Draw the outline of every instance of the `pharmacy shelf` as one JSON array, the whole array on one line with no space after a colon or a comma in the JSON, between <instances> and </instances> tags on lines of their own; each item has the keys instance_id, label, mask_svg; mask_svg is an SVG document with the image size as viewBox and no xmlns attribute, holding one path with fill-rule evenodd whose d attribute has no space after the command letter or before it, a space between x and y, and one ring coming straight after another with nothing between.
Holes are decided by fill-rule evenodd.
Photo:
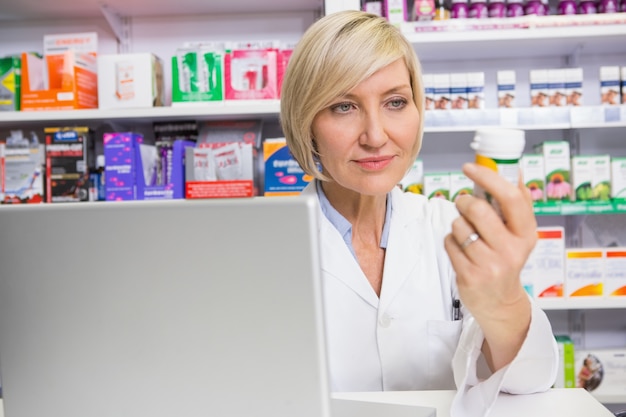
<instances>
[{"instance_id":1,"label":"pharmacy shelf","mask_svg":"<svg viewBox=\"0 0 626 417\"><path fill-rule=\"evenodd\" d=\"M609 298L597 297L575 298L547 298L534 300L538 306L545 310L575 310L579 309L583 310L596 309L626 309L626 296L622 297Z\"/></svg>"},{"instance_id":2,"label":"pharmacy shelf","mask_svg":"<svg viewBox=\"0 0 626 417\"><path fill-rule=\"evenodd\" d=\"M216 120L249 118L264 119L269 118L276 119L281 106L278 100L263 100L251 101L224 101L217 103L168 107L161 107L105 110L95 109L44 111L0 112L0 125L18 125L23 123L52 122L64 122L73 121L80 122L131 121L135 123L174 120Z\"/></svg>"},{"instance_id":3,"label":"pharmacy shelf","mask_svg":"<svg viewBox=\"0 0 626 417\"><path fill-rule=\"evenodd\" d=\"M426 61L443 61L465 59L505 58L551 56L568 56L576 54L612 54L626 52L626 44L623 40L626 33L626 13L565 16L524 16L519 18L491 19L458 19L443 21L421 22L406 22L401 25L401 30L414 46L421 60Z\"/></svg>"},{"instance_id":4,"label":"pharmacy shelf","mask_svg":"<svg viewBox=\"0 0 626 417\"><path fill-rule=\"evenodd\" d=\"M614 200L610 201L588 201L566 202L535 202L534 209L536 215L554 215L558 216L577 215L615 214L626 214L626 200Z\"/></svg>"},{"instance_id":5,"label":"pharmacy shelf","mask_svg":"<svg viewBox=\"0 0 626 417\"><path fill-rule=\"evenodd\" d=\"M597 400L603 404L626 404L626 395L602 395L594 394L592 391L592 396L597 399Z\"/></svg>"}]
</instances>

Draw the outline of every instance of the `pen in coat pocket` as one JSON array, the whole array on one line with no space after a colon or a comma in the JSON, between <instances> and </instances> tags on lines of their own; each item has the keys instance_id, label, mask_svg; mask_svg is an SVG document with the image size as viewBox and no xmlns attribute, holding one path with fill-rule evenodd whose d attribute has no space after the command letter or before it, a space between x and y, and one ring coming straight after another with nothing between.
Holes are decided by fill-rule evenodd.
<instances>
[{"instance_id":1,"label":"pen in coat pocket","mask_svg":"<svg viewBox=\"0 0 626 417\"><path fill-rule=\"evenodd\" d=\"M461 319L461 313L460 308L461 310L461 304L459 299L454 299L453 302L453 312L452 316L454 321L457 321Z\"/></svg>"}]
</instances>

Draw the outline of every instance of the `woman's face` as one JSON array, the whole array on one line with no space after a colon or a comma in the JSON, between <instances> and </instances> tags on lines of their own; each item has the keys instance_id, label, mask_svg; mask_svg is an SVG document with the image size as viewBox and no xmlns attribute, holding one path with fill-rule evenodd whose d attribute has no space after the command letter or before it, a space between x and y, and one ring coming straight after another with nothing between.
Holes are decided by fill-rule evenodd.
<instances>
[{"instance_id":1,"label":"woman's face","mask_svg":"<svg viewBox=\"0 0 626 417\"><path fill-rule=\"evenodd\" d=\"M312 129L324 174L341 187L365 195L384 195L400 182L414 159L413 153L419 128L419 113L414 99L408 70L403 60L400 59L375 73L344 96L337 97L329 106L318 113L314 119Z\"/></svg>"}]
</instances>

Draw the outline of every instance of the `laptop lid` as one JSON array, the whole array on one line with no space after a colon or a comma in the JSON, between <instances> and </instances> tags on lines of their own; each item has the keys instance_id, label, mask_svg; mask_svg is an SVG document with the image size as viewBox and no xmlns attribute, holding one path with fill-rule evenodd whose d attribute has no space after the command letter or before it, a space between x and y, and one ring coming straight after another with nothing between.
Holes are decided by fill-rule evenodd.
<instances>
[{"instance_id":1,"label":"laptop lid","mask_svg":"<svg viewBox=\"0 0 626 417\"><path fill-rule=\"evenodd\" d=\"M329 405L321 309L316 198L303 196L241 199L153 201L110 203L79 203L0 207L0 364L6 417L110 417L140 416L161 417L224 416L327 417Z\"/></svg>"}]
</instances>

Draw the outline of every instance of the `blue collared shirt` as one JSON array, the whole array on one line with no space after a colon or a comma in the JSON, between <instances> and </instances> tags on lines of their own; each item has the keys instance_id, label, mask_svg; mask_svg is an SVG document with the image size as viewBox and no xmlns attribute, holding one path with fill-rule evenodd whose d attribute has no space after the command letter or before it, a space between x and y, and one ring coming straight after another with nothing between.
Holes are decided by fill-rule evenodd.
<instances>
[{"instance_id":1,"label":"blue collared shirt","mask_svg":"<svg viewBox=\"0 0 626 417\"><path fill-rule=\"evenodd\" d=\"M356 259L356 255L352 243L352 224L332 206L328 200L323 190L320 182L317 180L316 187L321 209L326 217L339 232L350 251ZM386 249L388 240L390 220L392 210L390 193L387 194L385 219L379 247Z\"/></svg>"}]
</instances>

